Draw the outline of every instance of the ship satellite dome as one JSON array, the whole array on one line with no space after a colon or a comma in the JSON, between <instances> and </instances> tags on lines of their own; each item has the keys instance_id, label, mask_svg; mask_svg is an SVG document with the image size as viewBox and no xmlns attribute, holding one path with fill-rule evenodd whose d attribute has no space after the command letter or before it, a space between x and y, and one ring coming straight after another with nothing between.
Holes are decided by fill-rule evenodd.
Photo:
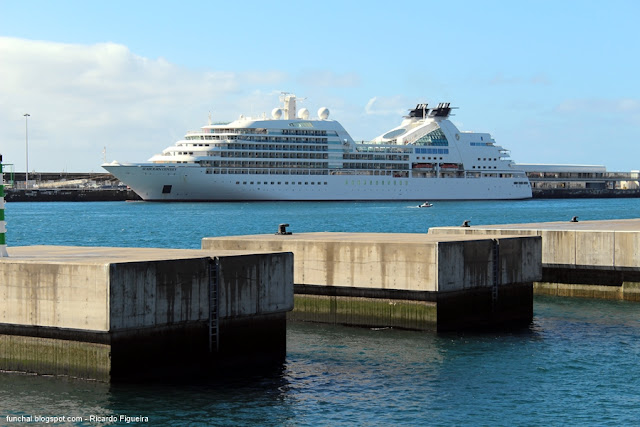
<instances>
[{"instance_id":1,"label":"ship satellite dome","mask_svg":"<svg viewBox=\"0 0 640 427\"><path fill-rule=\"evenodd\" d=\"M309 109L303 108L299 110L298 114L298 118L306 120L309 118L310 114L308 110Z\"/></svg>"},{"instance_id":2,"label":"ship satellite dome","mask_svg":"<svg viewBox=\"0 0 640 427\"><path fill-rule=\"evenodd\" d=\"M283 113L281 109L279 108L274 108L271 113L273 118L274 119L279 120L282 116Z\"/></svg>"},{"instance_id":3,"label":"ship satellite dome","mask_svg":"<svg viewBox=\"0 0 640 427\"><path fill-rule=\"evenodd\" d=\"M318 110L318 117L323 120L324 120L328 119L330 112L328 108L324 107L323 107Z\"/></svg>"}]
</instances>

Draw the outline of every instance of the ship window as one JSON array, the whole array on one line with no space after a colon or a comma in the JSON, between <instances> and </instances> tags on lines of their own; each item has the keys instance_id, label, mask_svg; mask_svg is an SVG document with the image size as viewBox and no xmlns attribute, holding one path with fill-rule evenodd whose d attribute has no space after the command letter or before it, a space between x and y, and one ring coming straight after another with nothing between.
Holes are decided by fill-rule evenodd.
<instances>
[{"instance_id":1,"label":"ship window","mask_svg":"<svg viewBox=\"0 0 640 427\"><path fill-rule=\"evenodd\" d=\"M167 194L171 193L172 185L164 185L162 191L163 194Z\"/></svg>"},{"instance_id":2,"label":"ship window","mask_svg":"<svg viewBox=\"0 0 640 427\"><path fill-rule=\"evenodd\" d=\"M435 129L435 130L427 134L416 140L415 145L424 146L448 146L448 142L444 134L441 129Z\"/></svg>"}]
</instances>

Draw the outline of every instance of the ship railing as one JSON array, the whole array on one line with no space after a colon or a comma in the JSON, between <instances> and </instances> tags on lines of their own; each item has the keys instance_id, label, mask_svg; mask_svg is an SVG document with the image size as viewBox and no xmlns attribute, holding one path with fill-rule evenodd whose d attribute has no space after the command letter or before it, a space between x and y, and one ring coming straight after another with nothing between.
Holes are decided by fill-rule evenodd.
<instances>
[{"instance_id":1,"label":"ship railing","mask_svg":"<svg viewBox=\"0 0 640 427\"><path fill-rule=\"evenodd\" d=\"M379 153L403 154L412 153L414 148L409 148L400 146L396 147L384 147L378 146L372 145L374 146L356 146L356 152Z\"/></svg>"},{"instance_id":2,"label":"ship railing","mask_svg":"<svg viewBox=\"0 0 640 427\"><path fill-rule=\"evenodd\" d=\"M405 178L409 177L409 171L407 170L382 169L378 170L364 169L342 169L340 170L333 170L329 172L329 175L338 175L361 176L386 176L400 178Z\"/></svg>"},{"instance_id":3,"label":"ship railing","mask_svg":"<svg viewBox=\"0 0 640 427\"><path fill-rule=\"evenodd\" d=\"M637 172L606 172L602 175L607 178L626 180L638 180L640 174Z\"/></svg>"}]
</instances>

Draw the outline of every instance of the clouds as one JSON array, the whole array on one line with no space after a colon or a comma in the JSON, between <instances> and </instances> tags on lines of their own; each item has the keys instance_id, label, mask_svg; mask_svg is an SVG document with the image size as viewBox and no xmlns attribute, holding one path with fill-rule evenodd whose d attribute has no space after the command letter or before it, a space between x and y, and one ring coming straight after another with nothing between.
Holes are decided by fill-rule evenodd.
<instances>
[{"instance_id":1,"label":"clouds","mask_svg":"<svg viewBox=\"0 0 640 427\"><path fill-rule=\"evenodd\" d=\"M368 115L396 115L399 117L406 114L407 112L413 105L412 101L403 96L392 96L390 97L372 97L367 103L365 107L365 113Z\"/></svg>"},{"instance_id":2,"label":"clouds","mask_svg":"<svg viewBox=\"0 0 640 427\"><path fill-rule=\"evenodd\" d=\"M25 113L29 113L29 166L37 171L99 171L104 146L107 152L107 161L144 161L182 137L186 132L205 125L210 111L214 122L233 120L241 114L258 116L277 107L280 92L293 92L306 100L300 105L312 111L325 106L331 110L331 119L339 120L354 139L370 139L400 124L402 117L419 102L452 102L461 108L459 115L471 130L490 132L522 162L605 163L607 167L619 170L638 168L632 156L618 155L636 144L629 135L636 135L640 119L640 100L632 85L625 85L624 96L606 98L610 92L595 86L573 88L557 74L528 70L521 73L488 69L480 73L471 68L466 78L451 77L449 68L420 68L420 73L409 70L391 71L367 66L354 71L323 62L291 68L289 62L274 70L259 61L246 62L247 53L214 55L197 70L161 58L144 57L117 43L73 44L0 37L0 151L18 172L25 168ZM607 143L613 150L601 150L602 135L609 135Z\"/></svg>"},{"instance_id":3,"label":"clouds","mask_svg":"<svg viewBox=\"0 0 640 427\"><path fill-rule=\"evenodd\" d=\"M344 99L331 98L325 91L356 87L362 84L357 74L349 72L340 73L319 69L308 69L293 76L284 71L258 69L238 72L219 69L194 70L174 64L162 58L147 58L133 53L124 45L113 43L100 43L91 45L69 44L0 37L0 56L4 60L0 72L0 149L7 163L13 163L17 172L25 169L25 126L23 114L29 112L29 167L34 171L98 171L103 160L103 151L106 146L107 161L143 161L184 136L186 132L206 124L209 111L215 121L233 120L241 114L257 116L278 106L278 95L283 91L292 91L291 82L297 81L301 97L313 97L308 106L323 106L329 101L328 107L345 105ZM387 102L384 108L396 115L407 109L406 104L399 108L399 99L390 98L392 105ZM346 103L352 122L359 123L358 113L362 114L362 108Z\"/></svg>"},{"instance_id":4,"label":"clouds","mask_svg":"<svg viewBox=\"0 0 640 427\"><path fill-rule=\"evenodd\" d=\"M206 123L206 115L214 103L218 113L242 110L238 104L257 87L279 85L288 78L280 71L262 72L196 71L180 67L161 58L151 59L136 55L125 46L112 43L80 45L35 41L5 37L0 39L0 56L4 60L0 72L0 112L3 123L0 129L1 147L6 162L14 163L17 170L24 170L24 112L32 114L29 122L30 168L42 171L73 170L83 171L99 169L103 147L107 147L107 152L120 160L144 160L182 136L189 126L196 128Z\"/></svg>"},{"instance_id":5,"label":"clouds","mask_svg":"<svg viewBox=\"0 0 640 427\"><path fill-rule=\"evenodd\" d=\"M243 83L256 84L278 82L284 77L277 73L237 73L221 71L198 72L179 67L162 59L150 59L133 54L124 46L111 43L98 44L89 46L31 41L3 38L0 43L0 49L5 60L0 75L4 81L12 81L2 91L12 100L23 99L22 104L44 103L48 106L55 105L69 106L70 101L87 105L76 109L86 114L86 106L92 105L95 110L110 110L113 114L126 116L133 113L142 106L148 111L149 107L163 108L180 100L185 104L224 94L237 92Z\"/></svg>"},{"instance_id":6,"label":"clouds","mask_svg":"<svg viewBox=\"0 0 640 427\"><path fill-rule=\"evenodd\" d=\"M360 77L353 72L337 73L320 69L302 71L293 76L284 71L259 69L239 72L220 69L195 70L173 64L162 58L152 59L137 55L121 44L101 43L91 45L69 44L0 37L0 56L2 60L0 71L0 139L0 149L7 163L13 163L17 172L25 169L25 127L23 114L29 112L29 169L41 171L100 171L103 148L107 150L107 160L143 161L182 137L187 130L197 129L206 123L208 112L212 113L214 121L234 120L239 114L259 115L277 106L279 92L292 91L291 82L297 81L304 91L300 96L312 96L330 88L343 89L360 85ZM314 101L324 105L322 97L318 95Z\"/></svg>"}]
</instances>

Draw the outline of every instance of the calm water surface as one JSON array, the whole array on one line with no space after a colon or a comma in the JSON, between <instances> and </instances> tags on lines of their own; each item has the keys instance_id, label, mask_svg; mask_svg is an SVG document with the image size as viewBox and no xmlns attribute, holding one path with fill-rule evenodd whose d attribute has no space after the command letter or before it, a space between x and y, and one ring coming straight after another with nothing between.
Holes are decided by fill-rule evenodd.
<instances>
[{"instance_id":1,"label":"calm water surface","mask_svg":"<svg viewBox=\"0 0 640 427\"><path fill-rule=\"evenodd\" d=\"M40 244L108 246L199 248L202 237L276 233L279 223L289 223L291 232L385 232L426 233L430 227L459 225L467 219L473 225L557 221L569 221L573 215L582 220L592 220L640 217L640 198L630 199L587 199L503 201L435 202L433 208L417 208L417 202L312 202L158 203L133 202L58 203L9 203L6 207L8 244L15 246Z\"/></svg>"},{"instance_id":2,"label":"calm water surface","mask_svg":"<svg viewBox=\"0 0 640 427\"><path fill-rule=\"evenodd\" d=\"M287 357L282 366L267 374L198 384L108 385L78 380L6 373L0 375L0 425L17 425L7 421L7 415L83 417L75 425L125 424L89 422L89 416L148 416L150 425L447 425L640 425L640 306L636 303L563 298L535 297L533 325L518 332L475 334L438 334L387 329L377 330L299 323L288 324ZM192 204L132 203L9 203L6 208L8 245L56 244L61 245L199 248L202 236L275 233L278 223L289 222L291 231L425 232L431 226L458 225L467 219L473 224L567 221L576 214L583 220L640 217L640 199L592 199L588 200L533 200L517 202L439 202L431 209L419 209L407 202L331 203L214 203Z\"/></svg>"}]
</instances>

